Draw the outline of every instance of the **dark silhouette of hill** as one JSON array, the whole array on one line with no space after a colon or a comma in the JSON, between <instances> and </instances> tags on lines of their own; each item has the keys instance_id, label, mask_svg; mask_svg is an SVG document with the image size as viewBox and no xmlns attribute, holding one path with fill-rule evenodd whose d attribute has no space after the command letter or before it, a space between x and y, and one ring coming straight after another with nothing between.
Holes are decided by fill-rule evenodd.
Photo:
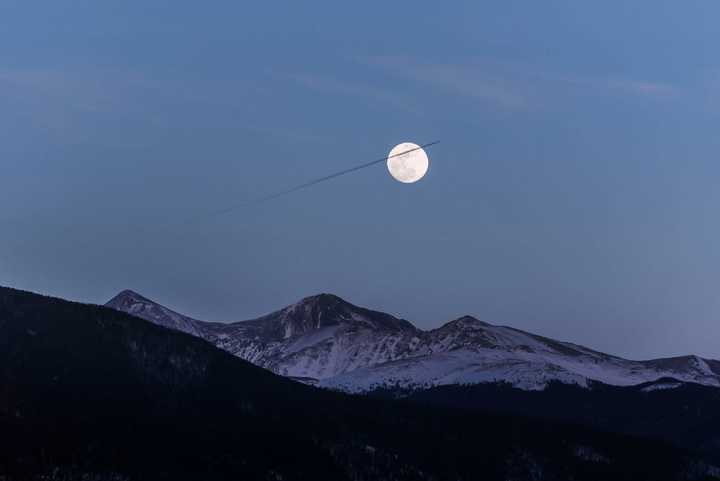
<instances>
[{"instance_id":1,"label":"dark silhouette of hill","mask_svg":"<svg viewBox=\"0 0 720 481\"><path fill-rule=\"evenodd\" d=\"M710 455L716 462L720 462L720 388L680 382L674 379L662 379L657 381L634 386L621 387L595 383L589 389L555 382L542 391L525 391L505 384L483 384L468 386L441 386L418 392L375 392L373 396L392 397L402 396L409 400L437 407L499 412L507 414L532 416L581 424L604 430L660 439Z\"/></svg>"},{"instance_id":2,"label":"dark silhouette of hill","mask_svg":"<svg viewBox=\"0 0 720 481\"><path fill-rule=\"evenodd\" d=\"M696 456L662 443L547 421L533 421L523 417L429 407L413 403L355 397L318 390L278 376L237 358L196 337L167 329L105 307L79 304L0 287L0 479L7 480L254 480L568 480L644 480L709 479L714 470Z\"/></svg>"}]
</instances>

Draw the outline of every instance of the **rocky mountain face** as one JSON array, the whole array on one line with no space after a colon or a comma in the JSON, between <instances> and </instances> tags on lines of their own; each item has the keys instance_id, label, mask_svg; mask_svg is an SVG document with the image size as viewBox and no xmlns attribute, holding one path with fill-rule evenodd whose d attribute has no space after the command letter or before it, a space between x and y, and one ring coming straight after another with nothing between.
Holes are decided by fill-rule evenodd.
<instances>
[{"instance_id":1,"label":"rocky mountain face","mask_svg":"<svg viewBox=\"0 0 720 481\"><path fill-rule=\"evenodd\" d=\"M540 390L555 381L586 387L595 380L609 385L626 386L667 378L720 387L720 362L691 356L645 361L633 361L595 351L579 345L554 340L509 327L492 325L469 316L449 322L437 329L426 331L417 328L409 322L387 314L355 306L329 293L306 298L295 304L255 320L228 323L204 322L184 316L131 291L123 291L106 305L161 325L196 335L241 358L285 376L302 379L321 386L348 392L367 392L387 388L422 389L445 385L492 383L504 382L526 390Z\"/></svg>"}]
</instances>

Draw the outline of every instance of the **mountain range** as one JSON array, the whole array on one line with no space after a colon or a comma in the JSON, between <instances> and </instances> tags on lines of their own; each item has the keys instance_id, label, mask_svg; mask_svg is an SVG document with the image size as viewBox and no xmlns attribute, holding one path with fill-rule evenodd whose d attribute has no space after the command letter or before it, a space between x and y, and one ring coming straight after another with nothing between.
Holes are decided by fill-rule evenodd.
<instances>
[{"instance_id":1,"label":"mountain range","mask_svg":"<svg viewBox=\"0 0 720 481\"><path fill-rule=\"evenodd\" d=\"M570 480L669 481L718 479L720 472L706 456L661 442L553 421L410 402L344 394L296 382L234 356L199 337L157 325L119 311L100 306L81 304L0 287L0 478L4 481L156 481L225 480L440 481L482 479L491 481ZM317 330L313 323L296 322L301 311L296 308L270 323L248 324L257 336L294 336ZM406 329L405 324L386 319L395 329ZM165 322L185 321L170 315ZM521 391L532 395L545 391ZM329 312L320 305L317 313Z\"/></svg>"},{"instance_id":2,"label":"mountain range","mask_svg":"<svg viewBox=\"0 0 720 481\"><path fill-rule=\"evenodd\" d=\"M436 329L422 330L407 321L388 314L356 306L332 294L322 294L305 298L294 304L254 320L222 323L197 320L176 312L133 291L126 290L114 297L105 306L140 317L156 324L200 337L241 358L281 375L323 387L353 393L363 393L392 389L417 391L447 385L471 385L487 383L505 383L524 390L541 390L556 382L587 388L596 382L619 387L666 380L646 389L669 389L687 382L720 387L720 361L691 356L635 361L603 353L572 343L559 341L509 327L493 325L468 316L451 321Z\"/></svg>"}]
</instances>

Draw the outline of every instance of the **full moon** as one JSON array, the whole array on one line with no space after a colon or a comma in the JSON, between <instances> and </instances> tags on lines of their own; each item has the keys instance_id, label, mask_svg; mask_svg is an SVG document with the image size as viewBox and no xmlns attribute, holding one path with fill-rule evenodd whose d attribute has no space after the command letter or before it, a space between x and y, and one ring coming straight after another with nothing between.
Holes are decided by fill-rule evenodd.
<instances>
[{"instance_id":1,"label":"full moon","mask_svg":"<svg viewBox=\"0 0 720 481\"><path fill-rule=\"evenodd\" d=\"M387 164L390 174L398 181L405 183L414 183L424 177L427 172L429 165L428 157L425 151L416 144L407 142L398 145L393 148L388 155Z\"/></svg>"}]
</instances>

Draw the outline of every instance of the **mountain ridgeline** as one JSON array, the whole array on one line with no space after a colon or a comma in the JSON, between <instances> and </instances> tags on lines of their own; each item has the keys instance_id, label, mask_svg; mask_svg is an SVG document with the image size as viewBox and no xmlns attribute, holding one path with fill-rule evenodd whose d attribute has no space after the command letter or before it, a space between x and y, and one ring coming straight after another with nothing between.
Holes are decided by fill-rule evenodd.
<instances>
[{"instance_id":1,"label":"mountain ridgeline","mask_svg":"<svg viewBox=\"0 0 720 481\"><path fill-rule=\"evenodd\" d=\"M157 325L113 309L74 303L0 287L0 479L7 481L36 480L254 480L558 480L687 480L714 479L718 471L702 456L662 443L550 421L358 396L322 390L273 374L192 335ZM409 326L386 319L394 328L403 331ZM311 321L305 328L317 329Z\"/></svg>"},{"instance_id":2,"label":"mountain ridgeline","mask_svg":"<svg viewBox=\"0 0 720 481\"><path fill-rule=\"evenodd\" d=\"M417 328L409 322L387 314L358 307L330 294L314 296L255 320L226 323L204 322L184 316L131 291L124 291L108 302L106 306L132 314L157 324L198 336L239 357L284 376L305 379L320 386L350 392L368 392L392 388L420 390L443 385L474 384L503 382L525 390L541 390L554 381L586 387L595 382L620 386L630 386L666 378L712 386L720 386L720 361L691 356L643 361L633 361L595 351L575 344L558 341L509 327L491 325L469 316L449 322L437 329L426 331Z\"/></svg>"}]
</instances>

